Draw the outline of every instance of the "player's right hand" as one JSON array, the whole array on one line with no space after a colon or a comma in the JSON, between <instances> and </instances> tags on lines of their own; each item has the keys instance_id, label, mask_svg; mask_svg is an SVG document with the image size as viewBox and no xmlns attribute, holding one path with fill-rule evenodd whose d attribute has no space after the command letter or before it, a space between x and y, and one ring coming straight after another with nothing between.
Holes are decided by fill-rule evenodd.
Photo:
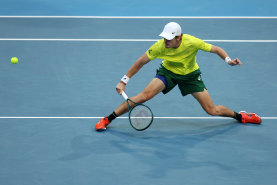
<instances>
[{"instance_id":1,"label":"player's right hand","mask_svg":"<svg viewBox=\"0 0 277 185\"><path fill-rule=\"evenodd\" d=\"M121 95L123 90L124 92L125 90L125 88L126 84L121 81L117 84L116 89L117 93Z\"/></svg>"}]
</instances>

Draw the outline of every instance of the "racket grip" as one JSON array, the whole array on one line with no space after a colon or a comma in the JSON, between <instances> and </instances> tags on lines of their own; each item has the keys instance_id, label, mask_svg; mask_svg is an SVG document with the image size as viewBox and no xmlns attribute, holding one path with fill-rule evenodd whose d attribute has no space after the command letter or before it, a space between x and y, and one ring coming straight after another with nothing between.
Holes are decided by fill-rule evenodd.
<instances>
[{"instance_id":1,"label":"racket grip","mask_svg":"<svg viewBox=\"0 0 277 185\"><path fill-rule=\"evenodd\" d=\"M121 94L126 101L128 98L128 97L124 91L122 91L122 94Z\"/></svg>"}]
</instances>

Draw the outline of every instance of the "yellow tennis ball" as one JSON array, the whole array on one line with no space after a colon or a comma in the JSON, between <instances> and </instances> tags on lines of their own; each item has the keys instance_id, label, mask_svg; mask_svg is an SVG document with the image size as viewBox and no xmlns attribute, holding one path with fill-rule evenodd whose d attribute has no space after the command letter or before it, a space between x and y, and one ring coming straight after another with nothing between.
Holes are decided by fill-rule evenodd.
<instances>
[{"instance_id":1,"label":"yellow tennis ball","mask_svg":"<svg viewBox=\"0 0 277 185\"><path fill-rule=\"evenodd\" d=\"M11 63L16 64L18 63L18 58L16 57L12 57L11 59Z\"/></svg>"}]
</instances>

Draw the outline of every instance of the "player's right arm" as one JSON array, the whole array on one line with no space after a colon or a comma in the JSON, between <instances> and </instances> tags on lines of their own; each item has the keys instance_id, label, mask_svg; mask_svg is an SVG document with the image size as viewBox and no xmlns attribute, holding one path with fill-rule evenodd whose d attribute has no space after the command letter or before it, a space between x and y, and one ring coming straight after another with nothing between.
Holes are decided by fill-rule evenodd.
<instances>
[{"instance_id":1,"label":"player's right arm","mask_svg":"<svg viewBox=\"0 0 277 185\"><path fill-rule=\"evenodd\" d=\"M132 65L126 74L126 76L130 78L134 75L146 64L150 61L150 60L146 53L145 53L140 57L138 58L136 62ZM117 84L116 89L116 90L120 95L122 91L126 91L125 90L126 83L125 83L122 81L121 81Z\"/></svg>"}]
</instances>

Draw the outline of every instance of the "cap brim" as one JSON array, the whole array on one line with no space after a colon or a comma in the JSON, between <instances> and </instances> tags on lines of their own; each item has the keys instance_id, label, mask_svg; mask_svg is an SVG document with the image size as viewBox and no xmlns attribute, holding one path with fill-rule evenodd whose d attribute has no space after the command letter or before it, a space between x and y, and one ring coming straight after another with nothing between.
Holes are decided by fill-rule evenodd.
<instances>
[{"instance_id":1,"label":"cap brim","mask_svg":"<svg viewBox=\"0 0 277 185\"><path fill-rule=\"evenodd\" d=\"M176 35L169 34L165 32L163 32L158 36L160 36L168 40L172 40L175 36Z\"/></svg>"}]
</instances>

